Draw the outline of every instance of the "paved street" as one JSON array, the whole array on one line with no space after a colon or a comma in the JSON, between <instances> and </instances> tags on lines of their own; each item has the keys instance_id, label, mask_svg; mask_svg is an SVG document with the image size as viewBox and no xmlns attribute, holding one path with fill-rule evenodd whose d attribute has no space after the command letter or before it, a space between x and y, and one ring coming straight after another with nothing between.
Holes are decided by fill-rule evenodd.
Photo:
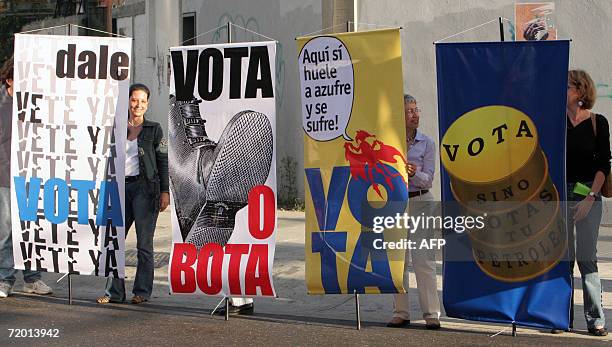
<instances>
[{"instance_id":1,"label":"paved street","mask_svg":"<svg viewBox=\"0 0 612 347\"><path fill-rule=\"evenodd\" d=\"M54 282L61 277L57 274L45 274L43 279L57 290L52 297L37 297L18 293L0 303L0 345L11 343L51 343L60 345L121 344L133 345L137 344L212 345L248 343L257 345L273 343L294 345L329 344L342 345L437 344L488 345L492 344L549 345L555 343L589 345L612 340L592 337L586 333L582 309L582 296L580 288L576 294L576 322L577 332L554 335L534 329L518 328L518 337L512 338L510 326L473 322L442 317L443 330L435 332L425 330L418 304L414 275L410 277L412 327L408 329L389 329L383 325L391 317L392 297L384 295L361 296L362 331L356 331L354 326L355 308L352 296L307 296L304 278L304 214L299 212L280 212L274 275L274 283L279 299L255 299L256 313L252 316L232 318L226 323L222 317L209 316L212 310L222 298L216 298L167 294L167 264L156 269L154 298L146 305L112 304L102 306L94 303L96 297L103 294L104 279L82 276L73 278L74 302L72 306L67 305L67 281ZM601 229L599 248L601 276L604 287L604 304L607 316L612 318L612 228L606 227ZM155 239L155 249L160 260L165 261L164 252L169 252L170 240L169 212L161 214ZM58 328L60 338L9 338L9 328ZM135 248L135 234L129 233L127 250ZM132 280L136 268L128 266L125 274ZM19 291L22 284L20 280L15 286ZM441 275L437 285L441 291ZM128 279L128 292L132 282Z\"/></svg>"},{"instance_id":2,"label":"paved street","mask_svg":"<svg viewBox=\"0 0 612 347\"><path fill-rule=\"evenodd\" d=\"M78 300L73 307L68 307L63 299L54 299L18 296L11 299L4 304L0 325L4 327L37 328L59 328L59 338L8 338L6 330L0 337L0 345L17 344L88 345L175 345L179 346L192 345L335 345L343 346L370 345L413 345L428 346L456 344L477 346L500 345L550 345L559 343L570 344L604 345L603 342L554 337L549 335L527 336L523 334L516 338L504 334L492 338L488 331L466 332L455 324L435 333L418 327L407 329L388 329L375 322L367 321L362 331L355 331L350 320L334 319L312 320L307 313L295 312L291 315L259 313L255 316L235 319L225 322L222 317L211 317L207 308L180 306L174 306L167 302L157 302L142 306L128 305L112 305L101 308L90 301Z\"/></svg>"}]
</instances>

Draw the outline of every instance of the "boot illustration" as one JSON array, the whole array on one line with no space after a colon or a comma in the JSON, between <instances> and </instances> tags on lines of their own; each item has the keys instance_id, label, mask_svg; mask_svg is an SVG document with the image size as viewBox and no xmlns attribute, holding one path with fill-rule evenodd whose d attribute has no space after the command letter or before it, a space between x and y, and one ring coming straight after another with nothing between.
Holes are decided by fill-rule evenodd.
<instances>
[{"instance_id":1,"label":"boot illustration","mask_svg":"<svg viewBox=\"0 0 612 347\"><path fill-rule=\"evenodd\" d=\"M171 95L170 101L169 134L170 143L169 154L170 184L178 223L184 242L195 244L198 248L207 243L214 242L225 246L233 231L236 213L247 204L249 191L255 186L265 183L271 166L273 147L273 138L271 124L264 114L252 111L241 111L229 121L217 143L208 138L205 128L205 121L201 116L199 110L200 101L194 98L181 102Z\"/></svg>"},{"instance_id":2,"label":"boot illustration","mask_svg":"<svg viewBox=\"0 0 612 347\"><path fill-rule=\"evenodd\" d=\"M273 134L270 122L264 114L252 111L242 111L234 116L228 123L223 132L212 156L212 160L203 162L204 167L202 171L207 174L205 197L206 201L185 241L194 244L198 247L211 242L217 243L223 246L227 243L234 229L236 212L247 205L249 191L255 186L264 184L268 176L271 166L273 151Z\"/></svg>"},{"instance_id":3,"label":"boot illustration","mask_svg":"<svg viewBox=\"0 0 612 347\"><path fill-rule=\"evenodd\" d=\"M199 110L200 101L193 97L186 101L177 101L175 95L170 95L169 137L170 145L168 150L169 154L169 164L170 184L176 213L183 240L187 236L199 213L205 201L205 187L204 183L207 176L201 169L203 162L210 161L217 144L208 138L205 128L205 121L201 116Z\"/></svg>"}]
</instances>

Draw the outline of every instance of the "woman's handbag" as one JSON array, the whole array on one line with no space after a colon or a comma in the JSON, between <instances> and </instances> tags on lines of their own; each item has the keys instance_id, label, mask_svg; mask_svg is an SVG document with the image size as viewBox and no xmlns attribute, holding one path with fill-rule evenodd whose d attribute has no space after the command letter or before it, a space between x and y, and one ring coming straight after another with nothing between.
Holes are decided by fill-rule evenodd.
<instances>
[{"instance_id":1,"label":"woman's handbag","mask_svg":"<svg viewBox=\"0 0 612 347\"><path fill-rule=\"evenodd\" d=\"M609 198L612 197L612 175L608 174L605 178L602 186L600 191L603 197ZM596 137L597 137L597 133L596 120L595 116L592 112L590 117L593 129L595 136Z\"/></svg>"}]
</instances>

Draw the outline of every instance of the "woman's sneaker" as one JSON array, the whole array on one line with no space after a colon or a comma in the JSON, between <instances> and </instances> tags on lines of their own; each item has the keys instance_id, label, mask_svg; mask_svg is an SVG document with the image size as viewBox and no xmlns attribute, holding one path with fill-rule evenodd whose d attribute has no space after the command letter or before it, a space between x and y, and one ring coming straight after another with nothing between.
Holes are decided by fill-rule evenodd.
<instances>
[{"instance_id":1,"label":"woman's sneaker","mask_svg":"<svg viewBox=\"0 0 612 347\"><path fill-rule=\"evenodd\" d=\"M9 296L12 292L12 286L10 283L6 282L0 282L0 298L5 298Z\"/></svg>"},{"instance_id":2,"label":"woman's sneaker","mask_svg":"<svg viewBox=\"0 0 612 347\"><path fill-rule=\"evenodd\" d=\"M23 287L23 292L32 294L45 295L52 294L53 290L48 286L41 280L36 280L35 282L29 283L25 283Z\"/></svg>"}]
</instances>

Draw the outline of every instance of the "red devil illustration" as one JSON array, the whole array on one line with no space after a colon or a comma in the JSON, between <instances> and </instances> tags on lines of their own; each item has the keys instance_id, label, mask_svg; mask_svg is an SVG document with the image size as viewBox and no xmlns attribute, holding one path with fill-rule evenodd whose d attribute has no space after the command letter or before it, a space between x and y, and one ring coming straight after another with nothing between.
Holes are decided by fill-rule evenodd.
<instances>
[{"instance_id":1,"label":"red devil illustration","mask_svg":"<svg viewBox=\"0 0 612 347\"><path fill-rule=\"evenodd\" d=\"M374 182L374 172L380 173L384 178L387 185L391 190L395 189L391 179L400 176L406 185L406 181L400 173L393 173L382 163L398 163L397 157L399 157L405 165L407 161L402 153L394 147L387 145L380 141L375 139L377 137L364 130L358 130L354 140L355 144L351 141L344 142L345 153L345 157L350 164L351 176L357 180L362 179L367 182L371 182L374 189L380 198L383 198L378 184Z\"/></svg>"}]
</instances>

